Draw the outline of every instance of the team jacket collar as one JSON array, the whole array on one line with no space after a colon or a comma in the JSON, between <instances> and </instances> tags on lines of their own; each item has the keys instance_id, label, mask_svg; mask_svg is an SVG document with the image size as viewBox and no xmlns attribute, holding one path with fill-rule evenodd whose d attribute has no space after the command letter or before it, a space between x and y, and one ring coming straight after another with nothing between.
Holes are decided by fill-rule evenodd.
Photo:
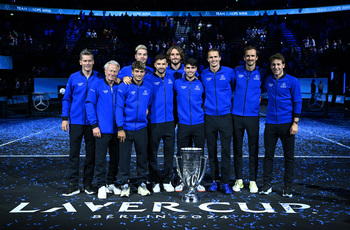
<instances>
[{"instance_id":1,"label":"team jacket collar","mask_svg":"<svg viewBox=\"0 0 350 230\"><path fill-rule=\"evenodd\" d=\"M278 80L283 79L286 75L285 71L283 74ZM276 79L277 81L277 79L273 74L274 79Z\"/></svg>"},{"instance_id":2,"label":"team jacket collar","mask_svg":"<svg viewBox=\"0 0 350 230\"><path fill-rule=\"evenodd\" d=\"M222 67L221 64L220 66L216 73L221 71ZM214 74L214 71L213 73L210 67L209 66L209 71Z\"/></svg>"},{"instance_id":3,"label":"team jacket collar","mask_svg":"<svg viewBox=\"0 0 350 230\"><path fill-rule=\"evenodd\" d=\"M85 77L86 77L82 71L83 70L80 70L80 74ZM91 75L89 77L93 76L94 75L94 71L92 69Z\"/></svg>"}]
</instances>

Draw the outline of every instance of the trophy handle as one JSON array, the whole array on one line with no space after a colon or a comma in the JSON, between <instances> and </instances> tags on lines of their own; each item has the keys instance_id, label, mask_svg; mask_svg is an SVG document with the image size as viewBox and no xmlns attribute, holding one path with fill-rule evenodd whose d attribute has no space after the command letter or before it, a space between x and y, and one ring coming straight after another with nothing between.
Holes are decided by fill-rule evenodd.
<instances>
[{"instance_id":1,"label":"trophy handle","mask_svg":"<svg viewBox=\"0 0 350 230\"><path fill-rule=\"evenodd\" d=\"M181 172L179 163L179 159L182 159L182 156L174 156L175 158L177 168L177 172L180 178L184 183L185 181Z\"/></svg>"},{"instance_id":2,"label":"trophy handle","mask_svg":"<svg viewBox=\"0 0 350 230\"><path fill-rule=\"evenodd\" d=\"M201 159L205 159L204 160L203 170L202 170L200 178L198 179L197 184L198 185L200 184L205 174L205 172L207 165L208 156L201 156Z\"/></svg>"}]
</instances>

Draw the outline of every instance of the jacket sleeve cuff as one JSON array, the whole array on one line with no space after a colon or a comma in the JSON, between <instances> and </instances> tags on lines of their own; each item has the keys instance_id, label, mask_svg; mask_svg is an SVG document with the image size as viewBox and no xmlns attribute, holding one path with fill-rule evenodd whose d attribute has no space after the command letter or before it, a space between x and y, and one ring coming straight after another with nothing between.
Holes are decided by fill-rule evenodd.
<instances>
[{"instance_id":1,"label":"jacket sleeve cuff","mask_svg":"<svg viewBox=\"0 0 350 230\"><path fill-rule=\"evenodd\" d=\"M124 126L118 126L118 131L120 131L124 130L123 127Z\"/></svg>"},{"instance_id":2,"label":"jacket sleeve cuff","mask_svg":"<svg viewBox=\"0 0 350 230\"><path fill-rule=\"evenodd\" d=\"M293 117L300 118L300 115L302 115L298 113L294 113L293 116Z\"/></svg>"},{"instance_id":3,"label":"jacket sleeve cuff","mask_svg":"<svg viewBox=\"0 0 350 230\"><path fill-rule=\"evenodd\" d=\"M68 117L64 116L63 118L62 116L62 121L68 121Z\"/></svg>"},{"instance_id":4,"label":"jacket sleeve cuff","mask_svg":"<svg viewBox=\"0 0 350 230\"><path fill-rule=\"evenodd\" d=\"M91 124L92 129L97 128L95 127L99 127L97 123L96 123L92 125Z\"/></svg>"}]
</instances>

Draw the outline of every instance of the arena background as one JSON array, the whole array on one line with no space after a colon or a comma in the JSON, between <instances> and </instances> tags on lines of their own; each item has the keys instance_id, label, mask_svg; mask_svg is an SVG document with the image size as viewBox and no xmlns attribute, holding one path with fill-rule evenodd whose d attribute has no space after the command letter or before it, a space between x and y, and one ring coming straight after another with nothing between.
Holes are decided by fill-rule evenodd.
<instances>
[{"instance_id":1,"label":"arena background","mask_svg":"<svg viewBox=\"0 0 350 230\"><path fill-rule=\"evenodd\" d=\"M349 163L350 157L349 70L347 62L349 55L349 40L347 33L350 24L349 1L301 1L297 0L275 1L226 1L214 2L199 0L185 1L181 0L174 4L157 0L149 1L114 1L100 0L98 5L95 1L30 1L0 1L0 107L0 173L0 203L0 229L137 229L141 228L198 229L313 229L350 229L350 206ZM60 129L61 98L63 90L70 73L79 70L78 55L82 48L94 49L96 61L95 69L102 72L103 63L111 59L117 60L124 66L133 61L133 48L141 43L160 47L158 52L164 52L172 43L185 47L186 57L192 56L198 59L202 69L207 66L205 52L210 45L220 48L223 55L222 64L233 68L242 62L242 47L248 44L258 46L260 51L258 66L268 69L267 58L275 52L282 52L287 58L287 72L299 78L303 94L303 110L296 142L296 167L293 199L282 197L283 177L283 156L281 143L277 144L274 172L274 190L271 195L265 196L249 193L247 179L241 192L226 196L219 192L200 194L200 203L188 204L181 201L182 193L162 193L143 198L134 192L129 199L110 194L106 200L100 200L94 195L80 194L74 197L62 197L61 194L67 184L68 168L69 136ZM260 140L258 185L262 186L263 136L267 99L263 97L260 112ZM324 82L324 90L315 94L315 100L311 99L311 79ZM244 153L244 179L248 177L248 151L245 138ZM251 36L253 27L266 31L265 38L257 35ZM98 35L96 39L86 38L87 29L95 29ZM308 36L314 38L316 43L315 47L306 46ZM153 49L150 53L149 66L157 52ZM209 170L204 179L204 186L209 186ZM119 12L123 15L109 15L109 11ZM161 165L163 158L161 145L159 157ZM85 157L82 145L81 160ZM133 153L132 167L136 166ZM233 174L230 183L235 183ZM202 21L202 29L197 28ZM16 88L17 81L21 87Z\"/></svg>"}]
</instances>

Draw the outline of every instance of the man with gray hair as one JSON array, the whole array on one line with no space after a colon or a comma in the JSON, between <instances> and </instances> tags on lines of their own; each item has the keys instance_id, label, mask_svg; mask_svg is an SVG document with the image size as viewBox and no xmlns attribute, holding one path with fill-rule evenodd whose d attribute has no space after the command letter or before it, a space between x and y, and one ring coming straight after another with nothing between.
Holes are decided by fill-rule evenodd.
<instances>
[{"instance_id":1,"label":"man with gray hair","mask_svg":"<svg viewBox=\"0 0 350 230\"><path fill-rule=\"evenodd\" d=\"M116 188L114 182L118 173L119 151L119 141L117 138L117 126L114 118L118 86L115 82L115 79L119 72L120 66L118 62L113 60L106 63L104 67L105 74L105 78L98 81L92 85L88 93L86 104L86 110L88 119L91 124L94 138L95 136L96 143L95 173L98 189L98 199L106 199L108 193L113 192L119 196L121 190ZM110 157L108 174L106 179L106 159L107 150L108 148Z\"/></svg>"}]
</instances>

